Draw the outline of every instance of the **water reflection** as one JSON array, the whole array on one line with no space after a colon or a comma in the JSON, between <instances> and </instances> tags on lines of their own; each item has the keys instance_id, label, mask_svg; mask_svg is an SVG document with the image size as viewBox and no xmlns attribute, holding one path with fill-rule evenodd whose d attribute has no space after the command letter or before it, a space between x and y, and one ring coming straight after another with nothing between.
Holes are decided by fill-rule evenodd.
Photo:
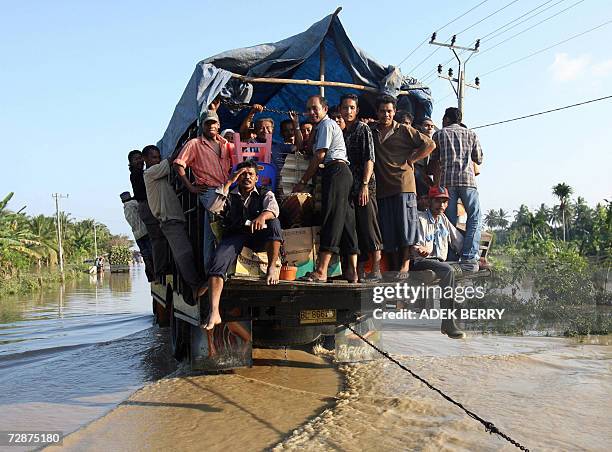
<instances>
[{"instance_id":1,"label":"water reflection","mask_svg":"<svg viewBox=\"0 0 612 452\"><path fill-rule=\"evenodd\" d=\"M130 274L84 275L79 279L27 297L10 297L0 301L0 380L3 389L0 393L0 424L6 429L41 429L70 431L102 414L144 383L156 380L173 371L177 365L169 352L167 332L151 327L152 321L149 287L143 272L138 266Z\"/></svg>"}]
</instances>

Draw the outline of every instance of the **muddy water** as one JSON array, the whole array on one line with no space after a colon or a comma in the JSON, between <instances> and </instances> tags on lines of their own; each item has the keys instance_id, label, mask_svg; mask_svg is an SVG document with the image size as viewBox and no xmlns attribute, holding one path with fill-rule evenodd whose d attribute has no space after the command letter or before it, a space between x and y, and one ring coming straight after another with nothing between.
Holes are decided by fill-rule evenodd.
<instances>
[{"instance_id":1,"label":"muddy water","mask_svg":"<svg viewBox=\"0 0 612 452\"><path fill-rule=\"evenodd\" d=\"M484 418L493 422L499 429L533 450L610 450L612 443L612 422L609 414L612 397L610 366L612 356L611 337L596 338L583 342L557 338L514 338L473 336L464 341L452 341L432 332L395 332L386 335L386 347L407 366ZM494 435L486 434L481 425L391 363L382 361L342 366L346 377L346 386L334 408L327 410L277 446L276 450L291 449L315 450L326 449L363 450L514 450L513 446Z\"/></svg>"},{"instance_id":2,"label":"muddy water","mask_svg":"<svg viewBox=\"0 0 612 452\"><path fill-rule=\"evenodd\" d=\"M335 367L327 359L302 352L255 350L255 367L217 375L189 375L169 357L167 331L151 327L150 302L144 277L139 270L130 275L82 282L26 300L0 301L0 429L77 431L64 439L63 450L172 450L283 449L330 450L513 450L505 441L484 432L482 426L386 360ZM612 351L610 336L581 341L558 338L514 337L470 335L465 341L453 341L431 330L405 331L387 324L383 347L413 370L532 450L610 450L612 443L609 408L612 397L610 370Z\"/></svg>"}]
</instances>

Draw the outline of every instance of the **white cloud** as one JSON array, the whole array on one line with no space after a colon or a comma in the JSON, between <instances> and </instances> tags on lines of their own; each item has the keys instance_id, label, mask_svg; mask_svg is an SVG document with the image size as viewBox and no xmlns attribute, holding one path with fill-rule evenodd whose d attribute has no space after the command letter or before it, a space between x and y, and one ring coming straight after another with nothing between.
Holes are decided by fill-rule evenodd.
<instances>
[{"instance_id":1,"label":"white cloud","mask_svg":"<svg viewBox=\"0 0 612 452\"><path fill-rule=\"evenodd\" d=\"M592 75L596 77L604 77L608 76L612 74L612 59L610 59L593 65L591 69Z\"/></svg>"},{"instance_id":2,"label":"white cloud","mask_svg":"<svg viewBox=\"0 0 612 452\"><path fill-rule=\"evenodd\" d=\"M551 73L552 77L555 81L562 82L572 81L583 77L588 76L594 79L604 78L612 75L612 59L597 62L593 62L590 55L581 55L574 58L570 57L567 53L557 53L553 62L548 68Z\"/></svg>"},{"instance_id":3,"label":"white cloud","mask_svg":"<svg viewBox=\"0 0 612 452\"><path fill-rule=\"evenodd\" d=\"M559 53L555 55L555 60L549 67L549 71L551 71L554 80L562 82L575 80L580 77L586 74L591 61L590 56L584 55L575 58L571 58L567 53Z\"/></svg>"}]
</instances>

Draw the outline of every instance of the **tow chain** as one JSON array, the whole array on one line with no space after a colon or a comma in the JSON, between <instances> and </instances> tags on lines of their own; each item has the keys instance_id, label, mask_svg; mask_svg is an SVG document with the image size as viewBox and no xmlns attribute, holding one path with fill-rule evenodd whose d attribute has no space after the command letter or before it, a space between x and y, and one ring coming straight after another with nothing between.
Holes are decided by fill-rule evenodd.
<instances>
[{"instance_id":1,"label":"tow chain","mask_svg":"<svg viewBox=\"0 0 612 452\"><path fill-rule=\"evenodd\" d=\"M467 409L460 403L450 397L421 377L384 351L380 349L359 333L348 324L343 325L367 344L383 356L397 365L402 369L434 391L441 395L445 399L463 410L467 415L483 424L485 431L491 434L495 433L522 451L529 452L529 449L514 440L502 432L492 423L483 419L475 413Z\"/></svg>"},{"instance_id":2,"label":"tow chain","mask_svg":"<svg viewBox=\"0 0 612 452\"><path fill-rule=\"evenodd\" d=\"M245 103L240 103L227 100L223 99L220 103L225 106L232 111L238 111L246 109L251 109L252 105ZM285 115L289 115L290 111L287 111L270 108L264 106L264 111ZM306 116L306 113L297 112L293 112L302 116Z\"/></svg>"}]
</instances>

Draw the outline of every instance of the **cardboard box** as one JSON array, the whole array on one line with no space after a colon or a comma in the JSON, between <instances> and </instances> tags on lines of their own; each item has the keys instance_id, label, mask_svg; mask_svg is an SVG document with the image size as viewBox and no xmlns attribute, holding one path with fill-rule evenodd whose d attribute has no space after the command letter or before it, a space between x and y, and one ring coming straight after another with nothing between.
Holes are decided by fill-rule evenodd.
<instances>
[{"instance_id":1,"label":"cardboard box","mask_svg":"<svg viewBox=\"0 0 612 452\"><path fill-rule=\"evenodd\" d=\"M291 265L298 267L296 276L298 278L314 270L319 242L320 227L303 227L283 230L284 246L287 262ZM264 276L267 269L267 254L264 252L255 253L245 246L237 259L235 275ZM339 256L334 256L331 261L328 271L328 277L336 276L342 274ZM280 267L280 259L276 264Z\"/></svg>"}]
</instances>

